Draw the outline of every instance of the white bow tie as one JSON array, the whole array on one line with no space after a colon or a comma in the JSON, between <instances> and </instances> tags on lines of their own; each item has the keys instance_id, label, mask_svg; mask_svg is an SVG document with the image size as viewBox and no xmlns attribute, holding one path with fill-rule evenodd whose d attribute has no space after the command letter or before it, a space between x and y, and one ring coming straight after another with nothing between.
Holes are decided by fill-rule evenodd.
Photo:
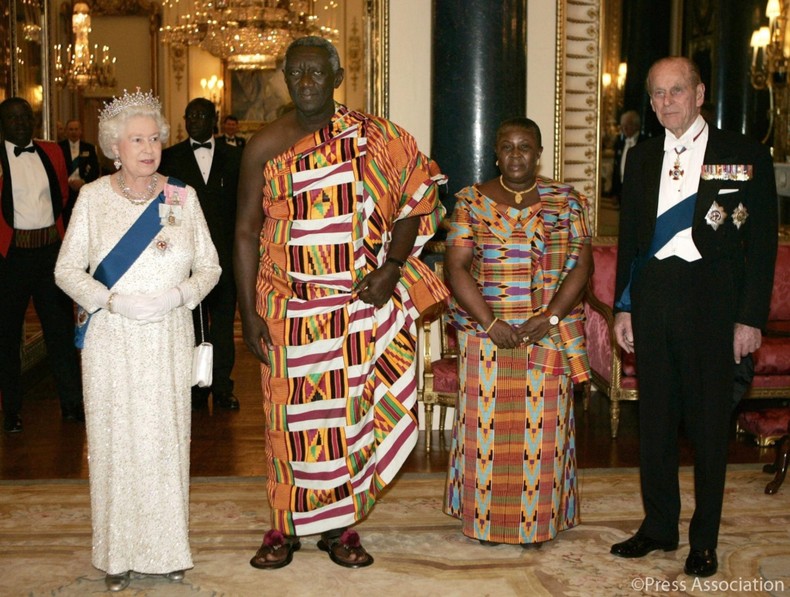
<instances>
[{"instance_id":1,"label":"white bow tie","mask_svg":"<svg viewBox=\"0 0 790 597\"><path fill-rule=\"evenodd\" d=\"M664 150L667 151L671 151L682 152L690 146L691 142L677 139L668 135L665 137Z\"/></svg>"}]
</instances>

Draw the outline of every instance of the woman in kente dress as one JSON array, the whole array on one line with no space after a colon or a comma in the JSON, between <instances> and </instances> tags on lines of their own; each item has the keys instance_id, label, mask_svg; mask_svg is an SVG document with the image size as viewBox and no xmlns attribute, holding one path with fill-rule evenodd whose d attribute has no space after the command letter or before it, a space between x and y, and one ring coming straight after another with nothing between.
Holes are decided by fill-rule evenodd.
<instances>
[{"instance_id":1,"label":"woman in kente dress","mask_svg":"<svg viewBox=\"0 0 790 597\"><path fill-rule=\"evenodd\" d=\"M131 572L164 575L171 581L180 580L192 565L188 536L189 462L191 419L191 364L194 340L192 311L219 279L218 257L193 188L157 174L163 144L170 130L155 96L138 92L113 100L99 115L99 138L102 151L114 160L119 172L85 185L80 191L55 269L56 283L80 306L78 338L82 337L82 367L88 447L93 536L92 565L106 572L106 587L117 592L129 586Z\"/></svg>"},{"instance_id":2,"label":"woman in kente dress","mask_svg":"<svg viewBox=\"0 0 790 597\"><path fill-rule=\"evenodd\" d=\"M497 130L495 150L501 176L460 190L447 239L446 271L453 295L448 319L458 332L460 355L460 397L453 430L445 511L463 521L463 534L484 544L517 544L537 547L579 522L573 407L573 386L590 378L583 337L583 308L579 302L593 266L584 199L569 185L535 176L542 149L538 124L524 117L504 121Z\"/></svg>"}]
</instances>

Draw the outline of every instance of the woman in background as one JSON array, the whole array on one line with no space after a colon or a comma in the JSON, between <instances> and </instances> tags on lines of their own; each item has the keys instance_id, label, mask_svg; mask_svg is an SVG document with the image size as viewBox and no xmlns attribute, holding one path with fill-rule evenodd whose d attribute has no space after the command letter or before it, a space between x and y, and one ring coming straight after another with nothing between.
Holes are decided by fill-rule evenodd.
<instances>
[{"instance_id":1,"label":"woman in background","mask_svg":"<svg viewBox=\"0 0 790 597\"><path fill-rule=\"evenodd\" d=\"M542 149L540 129L533 120L517 118L503 122L497 130L495 150L501 176L459 191L447 240L446 269L453 296L448 317L458 332L460 355L460 397L453 431L445 511L463 521L463 534L484 544L503 543L538 546L579 522L572 387L590 377L583 336L583 309L579 302L592 270L592 255L583 199L568 185L535 176Z\"/></svg>"},{"instance_id":2,"label":"woman in background","mask_svg":"<svg viewBox=\"0 0 790 597\"><path fill-rule=\"evenodd\" d=\"M80 306L79 324L84 340L82 364L88 446L93 535L92 564L106 573L105 583L109 591L121 591L129 585L131 571L181 580L192 563L188 535L189 461L191 413L191 363L194 341L191 311L217 282L221 270L194 189L157 174L163 143L170 133L157 97L137 91L106 104L99 118L99 139L102 152L113 159L119 171L82 187L55 268L56 283Z\"/></svg>"}]
</instances>

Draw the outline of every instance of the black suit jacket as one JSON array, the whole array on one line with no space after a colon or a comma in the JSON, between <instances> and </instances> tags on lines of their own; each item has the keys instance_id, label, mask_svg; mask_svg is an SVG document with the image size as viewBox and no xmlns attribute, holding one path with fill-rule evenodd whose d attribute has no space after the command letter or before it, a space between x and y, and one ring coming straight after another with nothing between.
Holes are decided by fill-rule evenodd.
<instances>
[{"instance_id":1,"label":"black suit jacket","mask_svg":"<svg viewBox=\"0 0 790 597\"><path fill-rule=\"evenodd\" d=\"M768 148L740 134L711 127L703 165L752 165L751 180L737 181L716 179L706 180L700 179L692 227L693 240L704 260L726 260L735 283L731 295L721 297L735 304L736 322L762 329L766 323L772 288L778 236L777 196L773 164ZM632 264L638 256L647 254L654 234L661 177L669 174L662 171L664 136L649 139L629 150L624 180L619 231L618 260L615 297L620 297L630 278ZM728 215L716 230L704 220L715 200ZM733 223L732 214L740 204L746 209L748 216L739 228Z\"/></svg>"},{"instance_id":2,"label":"black suit jacket","mask_svg":"<svg viewBox=\"0 0 790 597\"><path fill-rule=\"evenodd\" d=\"M246 139L242 137L237 135L235 138L236 143L235 147L243 149L246 143ZM227 144L227 135L216 136L215 138L217 141L222 142Z\"/></svg>"},{"instance_id":3,"label":"black suit jacket","mask_svg":"<svg viewBox=\"0 0 790 597\"><path fill-rule=\"evenodd\" d=\"M224 271L232 272L232 258L236 211L236 199L240 165L241 149L216 141L208 183L204 181L189 138L168 148L163 151L159 170L162 174L178 178L195 189L213 241L218 253L220 264Z\"/></svg>"},{"instance_id":4,"label":"black suit jacket","mask_svg":"<svg viewBox=\"0 0 790 597\"><path fill-rule=\"evenodd\" d=\"M79 174L81 179L87 183L94 181L100 176L100 168L95 146L84 141L79 141L79 152L76 165L72 162L70 145L68 139L58 143L63 154L68 174L70 176L76 166L79 168ZM75 191L69 187L69 200L65 210L64 216L67 223L70 218L71 212L78 196L79 191Z\"/></svg>"},{"instance_id":5,"label":"black suit jacket","mask_svg":"<svg viewBox=\"0 0 790 597\"><path fill-rule=\"evenodd\" d=\"M78 164L80 177L87 183L98 179L100 172L99 162L95 146L84 141L79 141L79 149ZM74 171L74 165L72 162L70 145L68 139L58 143L63 153L69 175Z\"/></svg>"},{"instance_id":6,"label":"black suit jacket","mask_svg":"<svg viewBox=\"0 0 790 597\"><path fill-rule=\"evenodd\" d=\"M625 146L625 136L621 133L615 142L614 149L614 164L613 168L611 194L618 197L621 195L622 190L621 167L622 158ZM648 137L642 133L639 133L636 143L638 144L647 139Z\"/></svg>"}]
</instances>

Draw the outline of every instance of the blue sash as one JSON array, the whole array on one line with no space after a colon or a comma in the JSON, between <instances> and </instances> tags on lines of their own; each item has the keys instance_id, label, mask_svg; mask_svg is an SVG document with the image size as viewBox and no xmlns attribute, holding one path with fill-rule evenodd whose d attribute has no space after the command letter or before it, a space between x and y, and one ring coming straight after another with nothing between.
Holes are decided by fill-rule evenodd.
<instances>
[{"instance_id":1,"label":"blue sash","mask_svg":"<svg viewBox=\"0 0 790 597\"><path fill-rule=\"evenodd\" d=\"M159 206L165 202L164 190L156 200L152 201L145 210L96 268L92 276L110 290L138 258L163 227L163 223L159 214ZM75 331L75 345L79 350L83 348L88 325L92 315L78 305L77 321ZM185 187L184 183L173 178L169 178L167 184L174 186Z\"/></svg>"},{"instance_id":2,"label":"blue sash","mask_svg":"<svg viewBox=\"0 0 790 597\"><path fill-rule=\"evenodd\" d=\"M662 214L657 219L653 238L646 254L635 258L632 264L630 278L619 300L615 301L615 306L622 311L630 312L632 307L630 293L631 287L639 273L646 263L679 232L689 227L693 221L693 217L697 194L694 193Z\"/></svg>"}]
</instances>

